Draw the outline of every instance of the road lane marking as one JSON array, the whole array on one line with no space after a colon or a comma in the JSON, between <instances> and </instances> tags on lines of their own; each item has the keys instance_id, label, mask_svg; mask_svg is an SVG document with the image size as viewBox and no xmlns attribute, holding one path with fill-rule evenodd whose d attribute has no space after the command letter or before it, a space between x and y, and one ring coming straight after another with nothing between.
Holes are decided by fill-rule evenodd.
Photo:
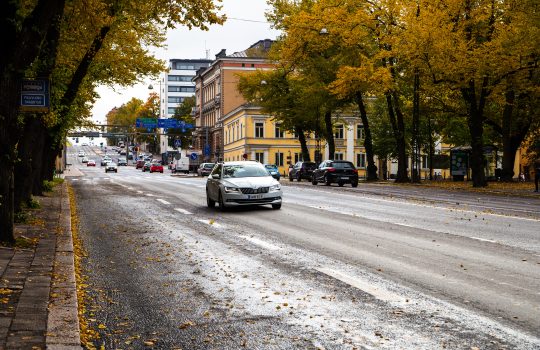
<instances>
[{"instance_id":1,"label":"road lane marking","mask_svg":"<svg viewBox=\"0 0 540 350\"><path fill-rule=\"evenodd\" d=\"M147 195L145 196L153 197L154 195L149 193L144 195Z\"/></svg>"},{"instance_id":2,"label":"road lane marking","mask_svg":"<svg viewBox=\"0 0 540 350\"><path fill-rule=\"evenodd\" d=\"M246 236L239 236L239 237L251 242L266 249L271 250L280 250L281 248L277 246L267 242L254 237Z\"/></svg>"},{"instance_id":3,"label":"road lane marking","mask_svg":"<svg viewBox=\"0 0 540 350\"><path fill-rule=\"evenodd\" d=\"M184 209L180 208L175 208L174 210L186 215L191 215L192 213Z\"/></svg>"},{"instance_id":4,"label":"road lane marking","mask_svg":"<svg viewBox=\"0 0 540 350\"><path fill-rule=\"evenodd\" d=\"M494 243L500 243L494 240L487 239L476 237L468 237L475 240L487 242Z\"/></svg>"},{"instance_id":5,"label":"road lane marking","mask_svg":"<svg viewBox=\"0 0 540 350\"><path fill-rule=\"evenodd\" d=\"M218 228L222 228L225 226L223 225L218 223L213 219L199 219L198 221L213 227Z\"/></svg>"},{"instance_id":6,"label":"road lane marking","mask_svg":"<svg viewBox=\"0 0 540 350\"><path fill-rule=\"evenodd\" d=\"M133 190L133 188L131 187L127 187L128 190Z\"/></svg>"},{"instance_id":7,"label":"road lane marking","mask_svg":"<svg viewBox=\"0 0 540 350\"><path fill-rule=\"evenodd\" d=\"M157 198L159 199L155 199L158 201L164 204L168 204L166 205L171 204L169 202L163 199Z\"/></svg>"},{"instance_id":8,"label":"road lane marking","mask_svg":"<svg viewBox=\"0 0 540 350\"><path fill-rule=\"evenodd\" d=\"M139 190L137 192L138 194L142 194L144 192Z\"/></svg>"},{"instance_id":9,"label":"road lane marking","mask_svg":"<svg viewBox=\"0 0 540 350\"><path fill-rule=\"evenodd\" d=\"M316 268L316 270L331 277L341 281L352 286L361 290L371 295L377 299L384 301L393 302L400 302L404 303L407 302L407 298L392 292L375 286L372 281L365 280L358 277L353 277L342 273L336 270L328 268ZM410 299L408 302L411 303Z\"/></svg>"}]
</instances>

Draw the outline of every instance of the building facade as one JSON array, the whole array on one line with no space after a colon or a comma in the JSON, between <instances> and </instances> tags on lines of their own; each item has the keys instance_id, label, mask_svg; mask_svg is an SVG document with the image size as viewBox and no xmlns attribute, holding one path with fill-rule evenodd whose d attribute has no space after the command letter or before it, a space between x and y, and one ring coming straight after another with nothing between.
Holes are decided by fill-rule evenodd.
<instances>
[{"instance_id":1,"label":"building facade","mask_svg":"<svg viewBox=\"0 0 540 350\"><path fill-rule=\"evenodd\" d=\"M171 118L175 114L175 109L183 103L184 99L195 95L195 85L192 80L195 76L198 70L204 68L209 67L213 60L206 59L169 59L169 69L161 74L159 84L160 110L159 118ZM160 152L163 153L173 150L168 145L167 135L163 135L165 130L159 129L160 139Z\"/></svg>"},{"instance_id":2,"label":"building facade","mask_svg":"<svg viewBox=\"0 0 540 350\"><path fill-rule=\"evenodd\" d=\"M240 74L248 74L259 69L272 69L273 65L264 58L260 57L259 53L268 49L272 41L267 39L259 41L246 50L229 55L223 50L217 54L216 58L208 68L201 68L193 79L195 86L196 105L193 111L196 129L193 134L193 151L198 153L204 161L213 161L224 159L223 128L223 117L246 102L237 89Z\"/></svg>"}]
</instances>

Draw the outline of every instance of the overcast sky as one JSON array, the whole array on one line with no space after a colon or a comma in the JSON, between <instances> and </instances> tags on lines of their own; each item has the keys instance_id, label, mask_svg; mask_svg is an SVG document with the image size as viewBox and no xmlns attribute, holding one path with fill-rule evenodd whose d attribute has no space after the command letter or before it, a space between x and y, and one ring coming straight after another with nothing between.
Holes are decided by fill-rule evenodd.
<instances>
[{"instance_id":1,"label":"overcast sky","mask_svg":"<svg viewBox=\"0 0 540 350\"><path fill-rule=\"evenodd\" d=\"M264 13L268 7L265 0L222 0L223 8L221 12L226 14L229 19L223 26L214 25L210 27L209 31L192 30L182 27L170 31L167 36L167 49L155 51L155 56L168 62L169 59L188 59L205 58L207 49L211 60L222 49L226 49L228 54L246 49L252 44L262 39L275 39L279 33L271 29L265 18ZM135 97L146 100L150 92L147 85L156 83L146 79L144 83L136 85L130 88L118 88L114 90L101 86L97 91L101 97L95 104L92 111L94 121L105 122L105 116L113 107L117 107Z\"/></svg>"}]
</instances>

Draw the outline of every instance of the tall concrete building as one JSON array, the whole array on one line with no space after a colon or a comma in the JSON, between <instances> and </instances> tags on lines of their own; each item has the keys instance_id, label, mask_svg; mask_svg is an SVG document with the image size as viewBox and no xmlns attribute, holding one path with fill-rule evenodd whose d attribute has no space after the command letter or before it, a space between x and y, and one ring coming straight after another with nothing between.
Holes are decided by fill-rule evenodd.
<instances>
[{"instance_id":1,"label":"tall concrete building","mask_svg":"<svg viewBox=\"0 0 540 350\"><path fill-rule=\"evenodd\" d=\"M217 54L209 67L200 69L194 78L195 86L196 105L193 112L196 128L194 135L194 152L198 153L204 161L215 161L223 158L223 130L222 117L236 108L247 102L236 88L239 80L238 74L248 74L260 69L273 69L274 65L266 59L266 54L272 44L273 40L265 39L257 42L245 50L227 56L225 48Z\"/></svg>"},{"instance_id":2,"label":"tall concrete building","mask_svg":"<svg viewBox=\"0 0 540 350\"><path fill-rule=\"evenodd\" d=\"M195 95L195 83L191 81L199 69L209 67L213 61L205 59L169 59L169 70L161 74L159 84L160 110L160 118L171 118L174 114L177 107L183 102L186 97L190 97ZM164 153L171 150L168 146L168 141L167 136L163 135L163 129L160 129L160 153Z\"/></svg>"}]
</instances>

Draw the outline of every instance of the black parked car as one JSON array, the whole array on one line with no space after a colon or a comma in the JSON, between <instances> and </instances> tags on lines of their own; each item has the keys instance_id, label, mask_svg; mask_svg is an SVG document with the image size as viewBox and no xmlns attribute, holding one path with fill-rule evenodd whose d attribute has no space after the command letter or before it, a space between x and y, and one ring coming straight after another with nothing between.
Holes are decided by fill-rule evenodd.
<instances>
[{"instance_id":1,"label":"black parked car","mask_svg":"<svg viewBox=\"0 0 540 350\"><path fill-rule=\"evenodd\" d=\"M296 179L298 182L302 179L312 180L312 175L315 168L316 170L316 163L312 162L304 161L299 161L290 169L289 174L289 180L292 181Z\"/></svg>"},{"instance_id":2,"label":"black parked car","mask_svg":"<svg viewBox=\"0 0 540 350\"><path fill-rule=\"evenodd\" d=\"M327 186L333 183L337 183L340 187L349 182L353 188L358 186L358 172L352 162L341 160L326 160L321 163L318 168L313 171L312 180L312 184L317 186L318 182L324 182Z\"/></svg>"}]
</instances>

